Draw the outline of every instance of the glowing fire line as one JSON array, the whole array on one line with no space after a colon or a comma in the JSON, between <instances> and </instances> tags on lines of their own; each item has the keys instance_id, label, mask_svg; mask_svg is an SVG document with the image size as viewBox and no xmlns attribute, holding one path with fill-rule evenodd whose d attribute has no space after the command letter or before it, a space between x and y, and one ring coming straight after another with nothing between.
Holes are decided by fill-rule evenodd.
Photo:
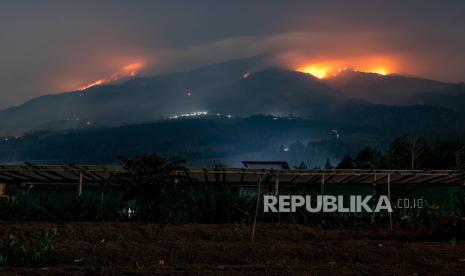
<instances>
[{"instance_id":1,"label":"glowing fire line","mask_svg":"<svg viewBox=\"0 0 465 276\"><path fill-rule=\"evenodd\" d=\"M79 91L82 91L92 87L95 86L104 84L119 80L126 77L133 77L137 75L140 70L143 66L143 63L138 62L136 63L132 63L125 66L122 69L117 72L113 74L108 78L104 79L100 79L95 81L91 83L80 87L75 90Z\"/></svg>"},{"instance_id":2,"label":"glowing fire line","mask_svg":"<svg viewBox=\"0 0 465 276\"><path fill-rule=\"evenodd\" d=\"M386 75L390 73L387 68L381 66L366 70L360 70L353 68L344 67L342 68L338 68L335 70L327 66L319 64L315 64L311 65L303 66L297 68L296 71L309 74L321 79L326 78L334 77L343 72L349 70L357 72L373 73L382 75Z\"/></svg>"}]
</instances>

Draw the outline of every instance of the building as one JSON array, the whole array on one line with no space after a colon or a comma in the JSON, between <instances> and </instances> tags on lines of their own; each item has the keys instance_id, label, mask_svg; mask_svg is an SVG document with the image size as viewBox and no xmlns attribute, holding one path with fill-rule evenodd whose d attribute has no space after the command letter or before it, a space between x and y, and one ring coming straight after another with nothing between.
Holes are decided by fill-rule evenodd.
<instances>
[{"instance_id":1,"label":"building","mask_svg":"<svg viewBox=\"0 0 465 276\"><path fill-rule=\"evenodd\" d=\"M284 161L242 161L244 168L251 169L266 169L285 170L290 169L288 163Z\"/></svg>"}]
</instances>

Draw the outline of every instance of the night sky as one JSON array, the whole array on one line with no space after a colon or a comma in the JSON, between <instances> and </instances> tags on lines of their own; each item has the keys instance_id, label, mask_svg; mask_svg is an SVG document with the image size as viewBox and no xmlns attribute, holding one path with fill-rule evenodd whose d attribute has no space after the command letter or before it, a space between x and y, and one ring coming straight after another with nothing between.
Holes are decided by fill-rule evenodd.
<instances>
[{"instance_id":1,"label":"night sky","mask_svg":"<svg viewBox=\"0 0 465 276\"><path fill-rule=\"evenodd\" d=\"M453 82L465 82L465 1L234 1L11 1L0 3L0 108L16 105L39 95L74 90L102 79L117 78L127 75L150 75L184 70L215 62L267 53L276 57L273 61L276 65L295 70L304 66L314 65L336 67L347 66L366 71L375 71L380 67L388 73L400 73Z\"/></svg>"}]
</instances>

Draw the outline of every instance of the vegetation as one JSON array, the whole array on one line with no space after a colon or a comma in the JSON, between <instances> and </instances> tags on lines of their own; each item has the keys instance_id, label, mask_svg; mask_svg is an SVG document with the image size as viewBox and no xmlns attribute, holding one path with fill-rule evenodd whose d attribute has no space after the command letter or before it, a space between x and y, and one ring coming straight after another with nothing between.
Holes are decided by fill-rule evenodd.
<instances>
[{"instance_id":1,"label":"vegetation","mask_svg":"<svg viewBox=\"0 0 465 276\"><path fill-rule=\"evenodd\" d=\"M461 142L457 140L436 140L429 142L422 138L408 136L404 135L395 139L384 153L379 151L375 148L371 147L366 147L359 151L354 158L348 154L344 156L337 166L340 169L349 169L353 168L364 169L409 169L407 170L424 169L428 170L437 169L465 169L465 153L464 148Z\"/></svg>"},{"instance_id":2,"label":"vegetation","mask_svg":"<svg viewBox=\"0 0 465 276\"><path fill-rule=\"evenodd\" d=\"M80 198L76 196L75 191L53 190L40 191L35 188L18 191L15 196L5 196L0 198L0 220L27 221L121 221L145 223L179 224L184 223L251 223L254 219L256 200L256 188L236 188L218 183L214 185L193 183L188 177L173 173L185 169L183 160L166 158L155 155L143 155L132 159L120 158L127 173L112 180L124 188L114 191L106 191L90 187L86 188ZM430 144L417 141L414 162L412 162L412 146L404 136L394 142L385 153L369 148L362 149L354 158L347 154L336 168L362 168L366 169L381 168L397 162L405 167L398 166L392 168L407 168L413 164L417 167L428 163L428 156L440 150L447 155L438 158L448 158L453 154L455 163L449 163L449 166L461 166L463 154L458 145L450 142L437 142ZM445 187L444 190L424 189L417 187L413 190L396 188L392 192L393 199L405 197L425 197L427 201L426 207L420 210L405 210L395 211L394 222L403 227L429 227L445 216L462 216L465 212L465 204L463 200L463 191ZM258 222L282 222L329 227L348 226L353 227L387 225L389 221L387 217L379 217L375 220L370 214L311 214L302 209L302 211L286 214L264 213L260 210L258 214ZM349 186L337 187L326 185L325 192L329 194L347 195L351 194L364 195L373 195L372 187ZM282 193L300 195L317 195L321 193L319 185L313 187L281 189ZM272 193L270 182L262 187L262 193ZM386 194L385 187L378 187L377 193ZM332 169L331 163L328 159L325 168ZM302 162L297 168L302 169L307 166Z\"/></svg>"},{"instance_id":3,"label":"vegetation","mask_svg":"<svg viewBox=\"0 0 465 276\"><path fill-rule=\"evenodd\" d=\"M59 235L57 228L52 228L51 230L42 232L31 238L22 238L13 233L12 233L5 239L0 242L0 266L27 266L46 265L52 263L56 258L56 242Z\"/></svg>"}]
</instances>

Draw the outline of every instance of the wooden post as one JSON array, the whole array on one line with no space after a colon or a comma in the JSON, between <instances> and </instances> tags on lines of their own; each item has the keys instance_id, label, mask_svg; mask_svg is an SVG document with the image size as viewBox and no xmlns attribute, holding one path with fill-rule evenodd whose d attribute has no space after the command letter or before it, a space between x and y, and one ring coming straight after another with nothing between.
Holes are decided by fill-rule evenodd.
<instances>
[{"instance_id":1,"label":"wooden post","mask_svg":"<svg viewBox=\"0 0 465 276\"><path fill-rule=\"evenodd\" d=\"M388 195L388 199L390 203L391 201L391 174L388 174L387 177L387 183ZM389 213L390 225L390 229L393 230L393 223L392 212Z\"/></svg>"},{"instance_id":2,"label":"wooden post","mask_svg":"<svg viewBox=\"0 0 465 276\"><path fill-rule=\"evenodd\" d=\"M374 174L373 187L373 198L375 198L376 194L377 178L377 174ZM375 222L375 214L377 213L373 212L371 218L371 223L374 224Z\"/></svg>"},{"instance_id":3,"label":"wooden post","mask_svg":"<svg viewBox=\"0 0 465 276\"><path fill-rule=\"evenodd\" d=\"M6 184L4 183L0 183L0 197L5 195L6 193Z\"/></svg>"},{"instance_id":4,"label":"wooden post","mask_svg":"<svg viewBox=\"0 0 465 276\"><path fill-rule=\"evenodd\" d=\"M78 194L79 199L80 198L82 194L83 186L83 173L81 169L79 176Z\"/></svg>"},{"instance_id":5,"label":"wooden post","mask_svg":"<svg viewBox=\"0 0 465 276\"><path fill-rule=\"evenodd\" d=\"M279 174L275 175L275 188L274 186L275 190L275 195L278 195L279 193L279 175L277 175Z\"/></svg>"},{"instance_id":6,"label":"wooden post","mask_svg":"<svg viewBox=\"0 0 465 276\"><path fill-rule=\"evenodd\" d=\"M324 191L325 179L325 175L323 172L321 180L321 185L320 189L321 193L321 196L324 196ZM324 213L324 212L321 213L322 217L322 222L323 226L325 224Z\"/></svg>"},{"instance_id":7,"label":"wooden post","mask_svg":"<svg viewBox=\"0 0 465 276\"><path fill-rule=\"evenodd\" d=\"M251 242L255 241L254 240L256 226L258 213L259 209L260 195L261 189L261 185L262 177L263 176L259 175L258 184L257 198L256 207L255 213L253 226L252 231Z\"/></svg>"},{"instance_id":8,"label":"wooden post","mask_svg":"<svg viewBox=\"0 0 465 276\"><path fill-rule=\"evenodd\" d=\"M321 187L320 192L321 190L321 195L325 194L324 193L325 178L325 174L322 174L321 183Z\"/></svg>"}]
</instances>

